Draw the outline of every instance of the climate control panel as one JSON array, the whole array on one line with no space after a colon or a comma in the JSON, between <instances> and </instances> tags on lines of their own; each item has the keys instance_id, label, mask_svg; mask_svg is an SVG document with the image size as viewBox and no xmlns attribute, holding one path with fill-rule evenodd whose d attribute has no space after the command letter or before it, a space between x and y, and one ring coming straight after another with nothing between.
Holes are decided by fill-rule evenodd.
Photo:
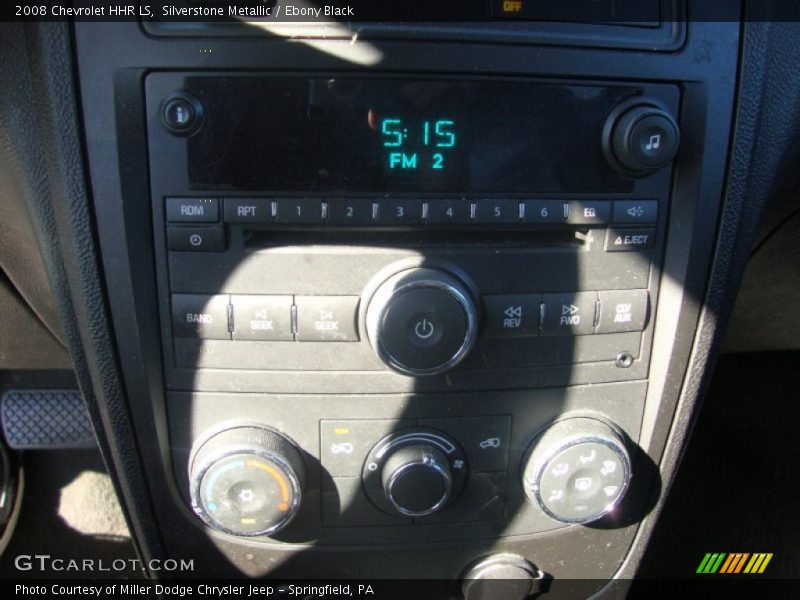
<instances>
[{"instance_id":1,"label":"climate control panel","mask_svg":"<svg viewBox=\"0 0 800 600\"><path fill-rule=\"evenodd\" d=\"M239 537L268 537L292 535L292 521L301 511L301 501L308 513L322 513L322 528L419 528L452 524L502 526L513 513L529 512L540 530L595 521L616 510L632 481L632 466L625 434L613 423L596 415L579 414L556 420L528 440L527 449L519 455L512 436L513 420L509 415L451 418L371 420L324 420L320 422L320 478L310 477L303 454L313 457L315 449L299 447L282 434L262 426L235 426L209 436L202 436L189 462L188 477L192 509L203 522L217 530ZM526 509L509 510L521 501ZM299 523L294 535L304 528Z\"/></svg>"}]
</instances>

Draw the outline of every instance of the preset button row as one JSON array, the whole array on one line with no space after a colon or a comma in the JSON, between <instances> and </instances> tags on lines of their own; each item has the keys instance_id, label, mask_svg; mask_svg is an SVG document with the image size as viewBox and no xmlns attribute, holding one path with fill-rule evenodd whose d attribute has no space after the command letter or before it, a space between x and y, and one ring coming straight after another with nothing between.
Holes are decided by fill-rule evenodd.
<instances>
[{"instance_id":1,"label":"preset button row","mask_svg":"<svg viewBox=\"0 0 800 600\"><path fill-rule=\"evenodd\" d=\"M356 324L359 296L293 296L172 294L172 320L175 337L229 340L296 341L333 341L350 342L359 340Z\"/></svg>"},{"instance_id":2,"label":"preset button row","mask_svg":"<svg viewBox=\"0 0 800 600\"><path fill-rule=\"evenodd\" d=\"M486 319L486 335L492 337L524 337L603 334L642 331L647 323L649 308L649 294L647 290L615 290L611 291L544 294L539 293L483 296Z\"/></svg>"},{"instance_id":3,"label":"preset button row","mask_svg":"<svg viewBox=\"0 0 800 600\"><path fill-rule=\"evenodd\" d=\"M222 207L222 219L228 223L324 224L351 226L377 225L396 226L428 224L449 225L483 224L490 225L539 224L606 225L610 223L621 225L654 225L658 220L658 201L654 200L534 199L481 199L449 198L425 200L419 199L383 199L379 200L343 198L273 198L166 198L166 220L172 223L214 223L220 221L220 203Z\"/></svg>"}]
</instances>

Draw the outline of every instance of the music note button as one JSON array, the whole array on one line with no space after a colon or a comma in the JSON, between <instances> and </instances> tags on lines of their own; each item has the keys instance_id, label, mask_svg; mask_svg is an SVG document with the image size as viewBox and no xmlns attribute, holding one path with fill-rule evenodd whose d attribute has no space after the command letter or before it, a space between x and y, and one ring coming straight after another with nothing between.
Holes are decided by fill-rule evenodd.
<instances>
[{"instance_id":1,"label":"music note button","mask_svg":"<svg viewBox=\"0 0 800 600\"><path fill-rule=\"evenodd\" d=\"M614 168L634 177L643 177L654 173L669 163L677 152L680 134L677 122L667 109L660 106L654 101L639 99L625 102L610 113L604 132L604 147L606 151L606 157Z\"/></svg>"},{"instance_id":2,"label":"music note button","mask_svg":"<svg viewBox=\"0 0 800 600\"><path fill-rule=\"evenodd\" d=\"M671 121L658 115L652 115L644 118L634 127L631 133L632 151L638 160L647 165L659 165L670 159L674 153L677 142L677 133Z\"/></svg>"}]
</instances>

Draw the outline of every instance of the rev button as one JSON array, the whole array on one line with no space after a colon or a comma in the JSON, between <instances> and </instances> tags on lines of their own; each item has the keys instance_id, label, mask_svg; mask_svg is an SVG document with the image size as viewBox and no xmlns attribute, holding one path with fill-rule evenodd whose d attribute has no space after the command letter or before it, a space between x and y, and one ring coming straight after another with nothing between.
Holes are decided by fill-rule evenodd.
<instances>
[{"instance_id":1,"label":"rev button","mask_svg":"<svg viewBox=\"0 0 800 600\"><path fill-rule=\"evenodd\" d=\"M539 325L541 294L518 294L514 295L491 295L483 297L486 319L486 335L493 337L535 337L539 335Z\"/></svg>"}]
</instances>

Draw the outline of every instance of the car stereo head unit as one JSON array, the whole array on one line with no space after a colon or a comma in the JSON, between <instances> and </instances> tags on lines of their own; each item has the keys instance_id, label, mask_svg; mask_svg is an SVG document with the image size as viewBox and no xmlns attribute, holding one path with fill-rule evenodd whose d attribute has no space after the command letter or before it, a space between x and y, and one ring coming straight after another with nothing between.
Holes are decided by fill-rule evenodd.
<instances>
[{"instance_id":1,"label":"car stereo head unit","mask_svg":"<svg viewBox=\"0 0 800 600\"><path fill-rule=\"evenodd\" d=\"M335 77L276 74L150 73L146 79L153 213L160 268L167 368L177 387L206 381L214 389L291 389L315 382L331 392L363 384L373 390L423 389L480 389L493 380L484 373L505 371L504 385L514 387L640 377L648 366L651 314L656 308L657 263L669 196L670 162L678 143L677 112L680 91L673 85L516 79L340 75Z\"/></svg>"}]
</instances>

